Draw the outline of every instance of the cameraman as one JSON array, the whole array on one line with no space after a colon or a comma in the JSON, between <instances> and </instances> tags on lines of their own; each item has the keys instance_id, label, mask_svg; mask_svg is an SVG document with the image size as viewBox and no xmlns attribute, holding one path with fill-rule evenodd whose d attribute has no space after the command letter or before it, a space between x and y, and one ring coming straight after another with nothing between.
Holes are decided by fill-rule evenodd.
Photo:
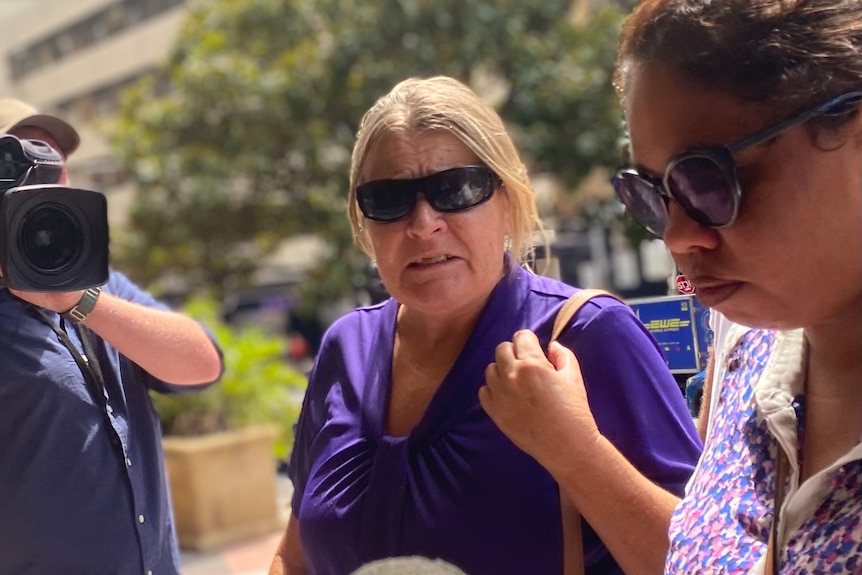
<instances>
[{"instance_id":1,"label":"cameraman","mask_svg":"<svg viewBox=\"0 0 862 575\"><path fill-rule=\"evenodd\" d=\"M220 352L202 325L160 303L121 274L113 271L103 287L68 293L31 292L0 288L0 575L71 573L126 575L177 575L180 566L163 460L159 423L147 391L178 392L201 388L218 379L223 369ZM66 157L78 147L80 137L70 125L56 117L37 114L32 107L13 99L0 100L0 131L24 139L41 139ZM68 184L65 171L58 184Z\"/></svg>"}]
</instances>

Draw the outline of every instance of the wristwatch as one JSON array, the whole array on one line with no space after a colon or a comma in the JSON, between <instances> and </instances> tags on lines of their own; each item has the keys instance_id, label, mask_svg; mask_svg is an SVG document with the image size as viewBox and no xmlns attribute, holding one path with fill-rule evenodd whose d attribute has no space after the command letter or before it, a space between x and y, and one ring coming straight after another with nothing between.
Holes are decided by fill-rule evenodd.
<instances>
[{"instance_id":1,"label":"wristwatch","mask_svg":"<svg viewBox=\"0 0 862 575\"><path fill-rule=\"evenodd\" d=\"M63 319L77 323L81 322L91 313L94 308L101 291L100 286L86 289L81 298L74 307L67 312L62 314Z\"/></svg>"}]
</instances>

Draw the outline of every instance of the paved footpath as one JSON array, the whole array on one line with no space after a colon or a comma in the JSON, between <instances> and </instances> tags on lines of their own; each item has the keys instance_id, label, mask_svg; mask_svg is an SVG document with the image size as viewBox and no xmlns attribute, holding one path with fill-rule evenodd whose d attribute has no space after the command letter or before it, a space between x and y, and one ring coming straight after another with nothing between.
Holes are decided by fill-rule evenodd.
<instances>
[{"instance_id":1,"label":"paved footpath","mask_svg":"<svg viewBox=\"0 0 862 575\"><path fill-rule=\"evenodd\" d=\"M216 551L205 553L182 551L182 575L266 575L276 549L284 532L280 531L274 533L227 546Z\"/></svg>"},{"instance_id":2,"label":"paved footpath","mask_svg":"<svg viewBox=\"0 0 862 575\"><path fill-rule=\"evenodd\" d=\"M181 550L181 561L182 575L267 575L274 554L284 532L282 528L275 532L225 546L216 550L204 552ZM290 480L282 475L277 475L277 503L283 525L286 525L290 510L290 499L293 490Z\"/></svg>"}]
</instances>

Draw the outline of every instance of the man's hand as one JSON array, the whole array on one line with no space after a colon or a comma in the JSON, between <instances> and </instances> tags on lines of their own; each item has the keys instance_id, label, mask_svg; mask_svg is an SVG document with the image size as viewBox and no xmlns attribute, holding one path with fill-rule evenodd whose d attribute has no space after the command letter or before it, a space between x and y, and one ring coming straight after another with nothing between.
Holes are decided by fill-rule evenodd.
<instances>
[{"instance_id":1,"label":"man's hand","mask_svg":"<svg viewBox=\"0 0 862 575\"><path fill-rule=\"evenodd\" d=\"M84 292L82 290L70 292L41 292L23 291L10 289L10 292L17 297L32 304L45 309L59 313L65 313L74 307L80 300Z\"/></svg>"},{"instance_id":2,"label":"man's hand","mask_svg":"<svg viewBox=\"0 0 862 575\"><path fill-rule=\"evenodd\" d=\"M552 343L547 358L534 333L528 330L521 330L514 334L512 342L501 343L496 350L496 362L489 364L485 371L486 383L479 391L480 403L494 422L520 448L531 455L551 472L569 465L576 456L570 449L581 447L588 449L601 437L590 409L578 361L571 351L558 343Z\"/></svg>"}]
</instances>

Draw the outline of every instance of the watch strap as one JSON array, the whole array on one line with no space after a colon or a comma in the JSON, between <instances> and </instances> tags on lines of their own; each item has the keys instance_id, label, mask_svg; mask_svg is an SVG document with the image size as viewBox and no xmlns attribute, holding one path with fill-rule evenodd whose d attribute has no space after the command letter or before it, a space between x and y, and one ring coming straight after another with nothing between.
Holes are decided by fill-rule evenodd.
<instances>
[{"instance_id":1,"label":"watch strap","mask_svg":"<svg viewBox=\"0 0 862 575\"><path fill-rule=\"evenodd\" d=\"M79 301L72 309L65 313L61 314L63 319L77 323L82 322L93 310L101 292L101 287L93 287L85 290Z\"/></svg>"}]
</instances>

